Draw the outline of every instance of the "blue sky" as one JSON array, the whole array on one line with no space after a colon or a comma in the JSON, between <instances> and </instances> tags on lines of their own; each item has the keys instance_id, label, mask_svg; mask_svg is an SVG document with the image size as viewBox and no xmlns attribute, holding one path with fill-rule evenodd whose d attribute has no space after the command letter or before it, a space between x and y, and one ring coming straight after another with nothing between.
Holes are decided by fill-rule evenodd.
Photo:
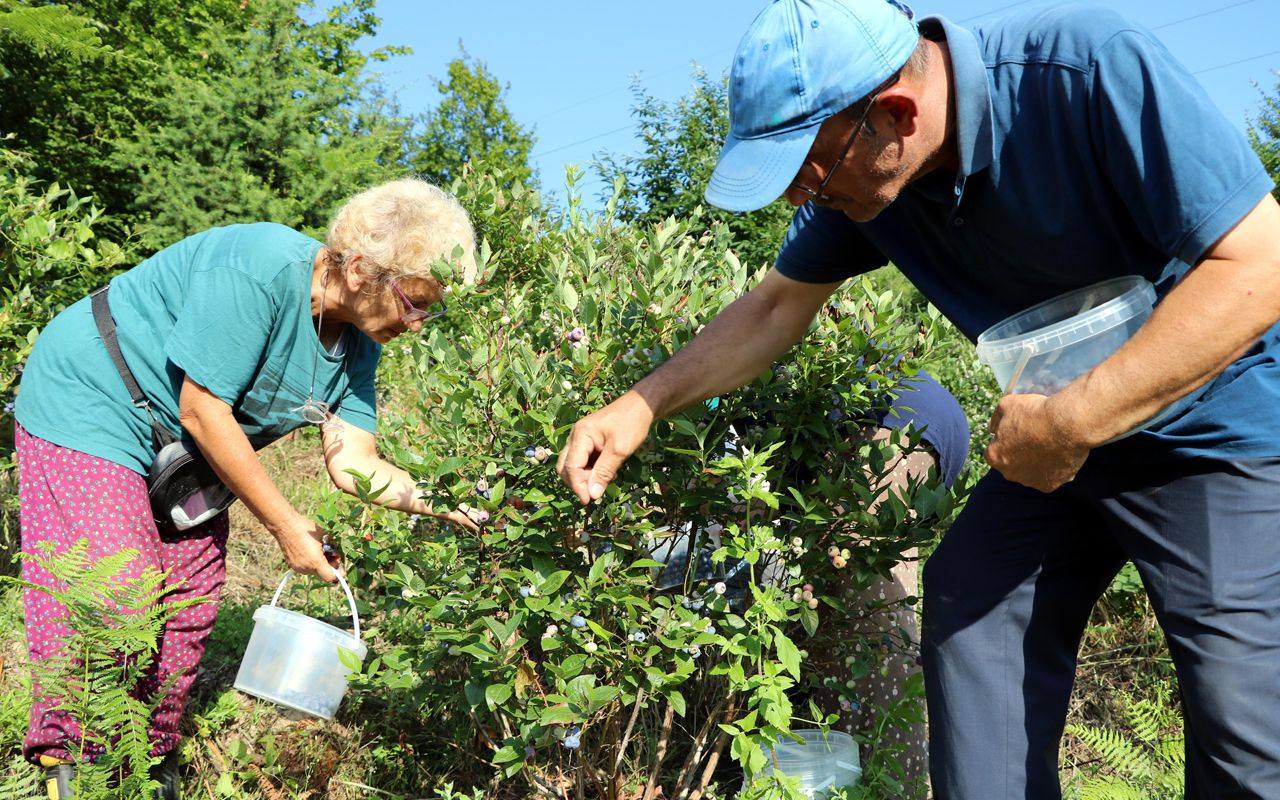
<instances>
[{"instance_id":1,"label":"blue sky","mask_svg":"<svg viewBox=\"0 0 1280 800\"><path fill-rule=\"evenodd\" d=\"M586 167L587 179L581 188L593 208L601 186L587 164L601 150L620 155L636 151L631 81L637 77L649 94L673 102L690 91L694 63L716 77L726 70L738 40L765 1L761 0L646 0L640 3L611 0L466 0L378 0L377 11L384 21L374 45L409 45L415 52L378 66L387 87L400 99L403 113L425 112L439 100L433 79L444 77L447 63L459 54L459 41L508 88L505 95L509 110L538 137L531 157L545 190L558 195L563 191L565 165L575 163ZM1153 31L1204 85L1225 115L1243 129L1261 106L1255 82L1273 95L1280 78L1280 0L1112 0L1110 5ZM1047 5L1056 0L917 0L911 4L918 16L940 14L955 22L977 22L1007 10Z\"/></svg>"}]
</instances>

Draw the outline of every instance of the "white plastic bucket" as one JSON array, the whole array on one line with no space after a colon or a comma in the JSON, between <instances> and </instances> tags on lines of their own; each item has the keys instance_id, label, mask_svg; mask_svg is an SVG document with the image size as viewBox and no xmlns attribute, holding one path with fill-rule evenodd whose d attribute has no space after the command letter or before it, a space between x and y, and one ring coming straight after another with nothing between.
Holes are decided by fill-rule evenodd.
<instances>
[{"instance_id":1,"label":"white plastic bucket","mask_svg":"<svg viewBox=\"0 0 1280 800\"><path fill-rule=\"evenodd\" d=\"M857 745L850 735L836 731L829 731L824 735L820 729L801 729L790 732L801 738L801 743L787 737L781 738L772 750L765 750L766 760L765 775L776 772L800 781L801 790L810 798L825 798L833 789L854 786L859 782L862 773Z\"/></svg>"},{"instance_id":2,"label":"white plastic bucket","mask_svg":"<svg viewBox=\"0 0 1280 800\"><path fill-rule=\"evenodd\" d=\"M260 607L254 613L255 624L234 684L235 688L248 694L325 719L332 719L347 689L348 668L342 664L339 652L346 649L362 662L368 647L360 640L360 626L354 599L348 585L339 573L338 580L347 597L353 621L354 635L301 613L277 607L277 601L294 572L290 571L284 576L269 605Z\"/></svg>"},{"instance_id":3,"label":"white plastic bucket","mask_svg":"<svg viewBox=\"0 0 1280 800\"><path fill-rule=\"evenodd\" d=\"M1141 276L1127 276L1109 280L1057 296L1012 316L988 328L977 338L977 352L980 360L992 369L1005 394L1027 393L1053 394L1108 357L1128 340L1146 321L1152 312L1156 297L1153 286Z\"/></svg>"}]
</instances>

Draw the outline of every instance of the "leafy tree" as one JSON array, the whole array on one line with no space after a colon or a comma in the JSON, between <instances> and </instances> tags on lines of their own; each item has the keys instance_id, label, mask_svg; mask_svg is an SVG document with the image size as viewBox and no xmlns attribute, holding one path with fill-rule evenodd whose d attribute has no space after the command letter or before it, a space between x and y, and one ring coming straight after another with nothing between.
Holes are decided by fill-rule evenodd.
<instances>
[{"instance_id":1,"label":"leafy tree","mask_svg":"<svg viewBox=\"0 0 1280 800\"><path fill-rule=\"evenodd\" d=\"M643 151L638 155L601 154L594 166L598 174L611 186L620 183L616 214L621 220L643 224L655 224L669 217L686 218L701 206L706 229L718 222L727 225L742 262L753 268L772 264L793 212L782 198L758 211L741 214L708 207L702 195L729 128L726 78L713 80L702 69L695 69L693 91L671 105L648 94L638 83L633 87L636 103L631 113L638 122Z\"/></svg>"},{"instance_id":2,"label":"leafy tree","mask_svg":"<svg viewBox=\"0 0 1280 800\"><path fill-rule=\"evenodd\" d=\"M1280 80L1273 95L1268 95L1259 88L1263 95L1263 104L1255 124L1249 126L1248 133L1250 141L1276 185L1272 193L1276 198L1280 200Z\"/></svg>"},{"instance_id":3,"label":"leafy tree","mask_svg":"<svg viewBox=\"0 0 1280 800\"><path fill-rule=\"evenodd\" d=\"M141 220L142 243L151 250L208 227L237 221L270 220L313 231L322 229L333 207L354 190L402 171L407 124L362 71L369 58L385 58L396 51L379 50L367 57L356 48L356 41L375 32L379 20L372 12L373 0L354 0L331 9L321 21L309 24L298 15L295 0L269 0L255 5L247 29L211 29L199 42L205 66L199 74L186 75L171 66L160 124L120 140L111 163L123 172L133 165L146 165L137 176L130 208Z\"/></svg>"},{"instance_id":4,"label":"leafy tree","mask_svg":"<svg viewBox=\"0 0 1280 800\"><path fill-rule=\"evenodd\" d=\"M482 62L471 57L460 44L461 55L448 63L448 80L437 80L436 85L442 97L439 105L421 117L421 132L415 139L411 164L420 174L443 185L449 184L462 175L464 166L469 164L472 170L483 173L501 171L505 187L528 183L533 178L528 158L536 138L510 114L503 95L509 85L500 84Z\"/></svg>"}]
</instances>

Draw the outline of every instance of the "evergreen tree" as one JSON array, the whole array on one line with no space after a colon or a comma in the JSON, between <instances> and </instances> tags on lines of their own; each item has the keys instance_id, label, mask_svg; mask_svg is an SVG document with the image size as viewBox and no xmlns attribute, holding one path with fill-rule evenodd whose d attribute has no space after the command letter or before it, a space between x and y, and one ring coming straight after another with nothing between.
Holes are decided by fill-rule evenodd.
<instances>
[{"instance_id":1,"label":"evergreen tree","mask_svg":"<svg viewBox=\"0 0 1280 800\"><path fill-rule=\"evenodd\" d=\"M66 0L62 25L79 24L72 37L90 48L95 38L114 55L105 58L59 57L57 46L41 38L17 33L30 14L51 15L46 6L10 6L9 30L0 52L0 132L14 134L11 146L32 156L35 178L73 183L82 193L94 195L111 212L127 207L143 165L126 165L112 158L115 142L156 126L169 93L171 73L191 75L204 68L197 41L208 29L244 29L248 17L243 0ZM73 48L69 55L93 55Z\"/></svg>"},{"instance_id":2,"label":"evergreen tree","mask_svg":"<svg viewBox=\"0 0 1280 800\"><path fill-rule=\"evenodd\" d=\"M271 220L319 234L337 204L353 192L404 171L404 146L408 124L362 72L368 58L355 47L357 40L374 32L379 21L372 13L373 0L358 0L335 7L319 23L304 22L293 0L266 0L256 3L247 29L212 29L200 42L205 68L194 76L172 69L160 124L119 141L112 163L122 171L141 164L130 208L139 219L143 246L152 250L210 226L240 221Z\"/></svg>"}]
</instances>

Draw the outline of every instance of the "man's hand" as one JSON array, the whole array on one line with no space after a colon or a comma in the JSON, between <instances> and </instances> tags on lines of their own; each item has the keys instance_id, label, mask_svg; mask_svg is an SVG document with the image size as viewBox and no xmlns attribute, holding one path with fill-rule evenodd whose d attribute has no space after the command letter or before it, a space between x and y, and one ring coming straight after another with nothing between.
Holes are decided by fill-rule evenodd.
<instances>
[{"instance_id":1,"label":"man's hand","mask_svg":"<svg viewBox=\"0 0 1280 800\"><path fill-rule=\"evenodd\" d=\"M632 389L607 406L581 419L574 425L569 438L557 461L557 472L584 505L600 498L615 477L620 466L643 442L654 419L653 410L640 394Z\"/></svg>"},{"instance_id":2,"label":"man's hand","mask_svg":"<svg viewBox=\"0 0 1280 800\"><path fill-rule=\"evenodd\" d=\"M1073 440L1066 425L1057 416L1048 396L1034 394L1016 394L1003 397L996 407L989 425L993 438L985 453L986 461L1008 480L1048 493L1071 481L1083 465L1091 449L1088 444Z\"/></svg>"},{"instance_id":3,"label":"man's hand","mask_svg":"<svg viewBox=\"0 0 1280 800\"><path fill-rule=\"evenodd\" d=\"M459 510L454 510L449 512L440 514L433 514L440 519L445 520L464 528L472 533L479 533L479 526L465 513Z\"/></svg>"}]
</instances>

